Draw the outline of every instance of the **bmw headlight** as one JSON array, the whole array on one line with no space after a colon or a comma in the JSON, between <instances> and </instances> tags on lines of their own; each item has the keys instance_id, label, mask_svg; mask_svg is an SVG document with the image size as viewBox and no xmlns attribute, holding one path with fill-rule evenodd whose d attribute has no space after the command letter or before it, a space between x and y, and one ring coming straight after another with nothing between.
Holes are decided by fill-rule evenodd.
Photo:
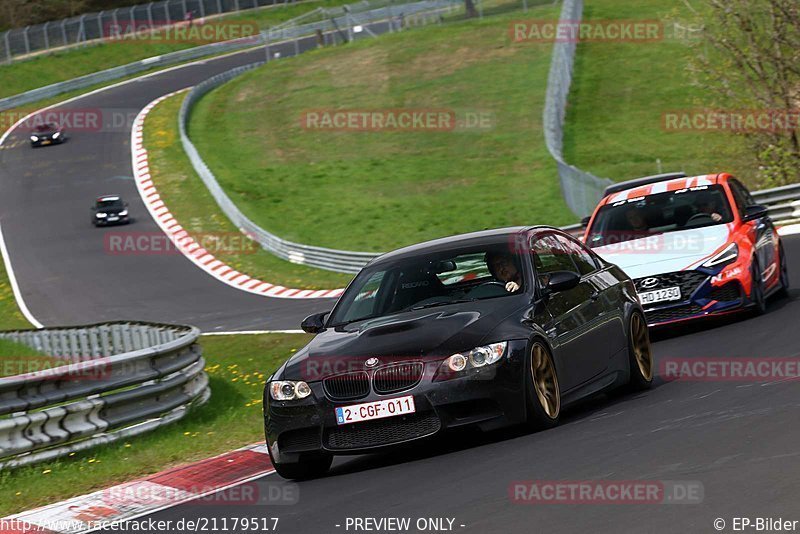
<instances>
[{"instance_id":1,"label":"bmw headlight","mask_svg":"<svg viewBox=\"0 0 800 534\"><path fill-rule=\"evenodd\" d=\"M738 258L738 247L735 243L731 243L720 252L701 265L704 267L712 267L733 262Z\"/></svg>"},{"instance_id":2,"label":"bmw headlight","mask_svg":"<svg viewBox=\"0 0 800 534\"><path fill-rule=\"evenodd\" d=\"M31 141L35 142L39 140L38 136L34 135L31 135L30 138Z\"/></svg>"},{"instance_id":3,"label":"bmw headlight","mask_svg":"<svg viewBox=\"0 0 800 534\"><path fill-rule=\"evenodd\" d=\"M477 347L469 351L454 354L447 358L442 364L440 369L440 373L449 374L458 373L465 370L472 369L476 369L494 364L500 360L506 352L507 342L501 342L483 346Z\"/></svg>"},{"instance_id":4,"label":"bmw headlight","mask_svg":"<svg viewBox=\"0 0 800 534\"><path fill-rule=\"evenodd\" d=\"M52 136L53 139L58 139L60 135L60 132L55 132Z\"/></svg>"},{"instance_id":5,"label":"bmw headlight","mask_svg":"<svg viewBox=\"0 0 800 534\"><path fill-rule=\"evenodd\" d=\"M107 216L107 214L102 212L98 212L97 214L96 212L96 217L99 218L106 218Z\"/></svg>"},{"instance_id":6,"label":"bmw headlight","mask_svg":"<svg viewBox=\"0 0 800 534\"><path fill-rule=\"evenodd\" d=\"M119 216L123 217L128 215L128 211L126 210L124 210L118 213Z\"/></svg>"},{"instance_id":7,"label":"bmw headlight","mask_svg":"<svg viewBox=\"0 0 800 534\"><path fill-rule=\"evenodd\" d=\"M284 401L302 399L307 397L311 394L311 390L308 384L303 381L275 381L269 383L270 396L273 400Z\"/></svg>"}]
</instances>

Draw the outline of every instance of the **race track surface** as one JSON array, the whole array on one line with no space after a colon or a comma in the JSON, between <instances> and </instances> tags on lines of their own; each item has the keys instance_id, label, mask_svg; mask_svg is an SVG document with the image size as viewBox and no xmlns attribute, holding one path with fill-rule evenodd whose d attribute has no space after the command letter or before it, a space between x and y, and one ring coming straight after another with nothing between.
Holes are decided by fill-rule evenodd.
<instances>
[{"instance_id":1,"label":"race track surface","mask_svg":"<svg viewBox=\"0 0 800 534\"><path fill-rule=\"evenodd\" d=\"M5 141L0 152L0 220L11 260L24 299L35 319L47 326L88 323L124 319L193 324L206 331L296 329L304 316L331 308L333 300L296 300L269 298L245 293L212 278L179 254L109 254L104 234L128 231L158 236L161 231L149 215L137 191L132 175L130 145L130 123L140 109L159 96L196 84L216 74L243 65L265 59L264 49L257 49L161 73L81 98L58 108L71 110L74 117L88 117L97 109L109 120L100 131L73 131L67 143L32 150L28 143L29 129L17 128ZM130 205L130 214L137 219L131 226L95 229L90 223L90 205L98 195L119 193ZM269 50L288 57L295 52L294 44L272 45ZM300 52L315 47L313 38L301 42ZM126 126L117 124L121 116L128 117Z\"/></svg>"},{"instance_id":2,"label":"race track surface","mask_svg":"<svg viewBox=\"0 0 800 534\"><path fill-rule=\"evenodd\" d=\"M566 411L561 427L533 434L518 430L483 435L465 432L400 453L337 458L329 477L298 483L298 493L280 493L294 485L271 473L255 482L260 495L298 495L296 504L254 507L235 505L243 499L241 490L166 510L143 519L217 518L219 526L225 517L280 517L277 531L285 534L346 532L346 518L411 517L412 525L419 517L454 518L454 532L488 533L711 533L715 519L723 518L730 533L732 517L768 517L800 520L797 491L800 474L800 402L797 381L765 383L664 381L658 378L652 391L615 398L603 396ZM759 358L796 356L800 350L800 339L794 327L800 314L799 292L794 290L789 299L772 299L766 316L752 318L747 314L708 325L659 333L654 347L657 361L667 358ZM589 479L699 481L705 490L702 504L639 504L617 505L577 504L515 504L509 498L509 486L515 481L535 480L578 481ZM785 241L794 279L800 279L800 238L786 237Z\"/></svg>"}]
</instances>

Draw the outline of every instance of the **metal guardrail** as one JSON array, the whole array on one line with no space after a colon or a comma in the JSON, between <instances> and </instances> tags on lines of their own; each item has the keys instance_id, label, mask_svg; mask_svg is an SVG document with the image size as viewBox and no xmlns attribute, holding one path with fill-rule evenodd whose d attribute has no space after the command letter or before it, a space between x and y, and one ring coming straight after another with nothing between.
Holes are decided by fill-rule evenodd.
<instances>
[{"instance_id":1,"label":"metal guardrail","mask_svg":"<svg viewBox=\"0 0 800 534\"><path fill-rule=\"evenodd\" d=\"M195 86L186 97L180 109L179 122L180 137L183 147L195 170L210 192L222 211L240 230L255 240L266 250L291 262L343 273L357 273L366 263L380 254L374 253L338 250L302 244L285 240L260 227L243 214L222 188L213 173L208 167L187 135L187 126L191 109L203 95L253 68L260 66L263 62L236 68L213 77ZM424 0L422 1L365 11L357 13L351 8L343 11L341 16L294 27L285 27L277 29L283 39L290 35L295 40L314 35L319 31L326 33L343 31L350 32L353 25L361 25L389 19L390 28L394 21L388 17L410 16L450 9L460 3L453 0Z\"/></svg>"},{"instance_id":2,"label":"metal guardrail","mask_svg":"<svg viewBox=\"0 0 800 534\"><path fill-rule=\"evenodd\" d=\"M56 83L12 96L0 99L0 111L11 109L71 91L88 87L122 78L155 67L171 65L203 57L256 46L263 43L263 34L256 38L246 38L199 46L180 51L173 52L93 73L62 82Z\"/></svg>"},{"instance_id":3,"label":"metal guardrail","mask_svg":"<svg viewBox=\"0 0 800 534\"><path fill-rule=\"evenodd\" d=\"M549 152L556 161L562 194L567 205L579 218L591 214L598 202L602 198L604 189L613 182L609 179L599 178L565 162L563 155L563 130L565 122L567 102L571 85L575 53L577 43L575 39L568 39L554 43L546 93L543 115L543 123L545 142ZM574 22L582 19L583 0L564 0L559 21Z\"/></svg>"},{"instance_id":4,"label":"metal guardrail","mask_svg":"<svg viewBox=\"0 0 800 534\"><path fill-rule=\"evenodd\" d=\"M192 19L210 17L275 5L284 5L294 2L287 0L166 0L83 14L79 16L8 30L0 35L0 61L10 62L19 57L24 57L39 52L96 42L109 38L121 38L150 29L159 30L178 24L185 24L190 13Z\"/></svg>"},{"instance_id":5,"label":"metal guardrail","mask_svg":"<svg viewBox=\"0 0 800 534\"><path fill-rule=\"evenodd\" d=\"M601 198L605 187L615 182L607 178L601 178L580 169L566 162L563 157L563 129L565 121L567 103L572 77L577 40L570 39L554 43L543 118L545 139L548 150L557 163L560 183L563 196L568 207L577 215L581 217L591 214ZM784 223L800 219L800 184L795 184L751 193L756 201L768 207L770 215L775 222ZM569 23L580 21L582 16L583 0L564 0L559 20Z\"/></svg>"},{"instance_id":6,"label":"metal guardrail","mask_svg":"<svg viewBox=\"0 0 800 534\"><path fill-rule=\"evenodd\" d=\"M17 467L51 459L98 445L134 436L180 419L191 407L204 403L210 396L207 376L203 370L205 363L197 341L201 332L195 327L133 322L116 322L88 326L0 332L0 338L28 346L43 354L72 363L45 369L45 363L23 357L16 363L37 369L32 372L0 379L0 469ZM4 356L6 364L14 359Z\"/></svg>"}]
</instances>

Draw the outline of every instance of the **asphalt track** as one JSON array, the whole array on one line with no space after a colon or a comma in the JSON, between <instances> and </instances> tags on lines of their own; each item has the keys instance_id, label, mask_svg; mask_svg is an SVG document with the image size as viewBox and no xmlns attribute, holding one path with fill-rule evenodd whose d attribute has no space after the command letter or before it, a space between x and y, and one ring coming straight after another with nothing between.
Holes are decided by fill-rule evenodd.
<instances>
[{"instance_id":1,"label":"asphalt track","mask_svg":"<svg viewBox=\"0 0 800 534\"><path fill-rule=\"evenodd\" d=\"M536 434L516 429L484 435L465 432L392 454L338 458L329 476L298 484L299 500L294 504L253 507L237 504L234 490L223 507L205 502L188 503L142 519L280 517L278 533L342 533L348 517L454 518L454 530L482 533L577 532L715 532L714 519L723 518L729 533L733 516L800 519L796 496L800 472L800 401L796 382L665 382L659 379L653 390L633 396L598 398L567 410L560 427ZM305 313L328 306L330 302L271 299L247 294L216 281L180 256L113 256L104 252L103 230L95 230L88 224L88 203L100 193L123 193L137 218L136 231L158 232L137 195L131 176L128 131L78 134L66 145L33 151L25 145L24 133L14 133L0 156L0 221L25 300L35 316L45 324L80 323L125 317L196 324L206 329L293 328ZM657 358L760 358L796 356L800 351L800 338L795 330L800 310L797 290L787 299L773 300L765 317L734 317L711 324L660 333L654 347ZM530 505L511 502L509 486L518 480L588 480L694 480L704 485L703 504L571 505ZM261 58L263 50L212 60L98 93L69 105L84 108L139 109L158 96L196 83L214 74ZM785 242L794 280L800 280L800 239L786 236ZM254 482L261 493L295 487L273 473ZM291 55L294 47L286 46L281 55Z\"/></svg>"},{"instance_id":2,"label":"asphalt track","mask_svg":"<svg viewBox=\"0 0 800 534\"><path fill-rule=\"evenodd\" d=\"M238 491L163 511L138 520L218 519L237 517L279 517L278 533L344 533L347 517L410 517L413 521L428 517L454 518L455 531L482 533L619 533L716 532L712 521L723 518L730 533L732 517L768 517L800 520L797 491L800 474L800 398L796 381L746 382L657 381L649 392L621 397L602 396L567 410L559 428L532 434L519 429L489 434L460 432L445 439L391 454L337 458L328 477L299 483L297 503L271 506L237 506ZM767 315L756 317L745 314L686 328L655 332L656 362L669 358L768 358L797 356L800 351L800 337L794 329L800 312L800 291L793 290L788 298L772 298ZM509 497L509 487L514 481L538 480L575 481L596 480L700 481L704 489L702 504L553 504L537 505L513 503ZM296 495L282 490L293 485L272 473L255 482L259 495ZM784 237L794 280L800 279L800 237Z\"/></svg>"},{"instance_id":3,"label":"asphalt track","mask_svg":"<svg viewBox=\"0 0 800 534\"><path fill-rule=\"evenodd\" d=\"M117 254L109 251L105 234L131 231L139 235L161 235L161 230L151 218L138 193L132 175L130 145L130 125L137 112L159 96L199 83L218 73L265 59L263 47L171 70L98 92L59 106L55 111L70 110L71 117L88 117L98 110L102 112L103 128L86 128L72 132L69 141L61 145L31 149L28 142L29 128L20 127L11 132L0 149L0 223L23 299L33 316L45 326L81 324L124 319L192 324L206 331L270 330L297 329L304 316L331 308L332 299L296 300L264 297L243 292L211 277L179 254ZM131 226L95 230L90 223L90 205L98 195L118 193L130 204L130 214L137 219ZM284 57L296 54L294 43L270 45L270 53ZM299 41L299 52L315 48L317 40L310 38ZM370 25L375 34L387 31L385 23ZM125 125L120 124L120 117L128 117Z\"/></svg>"}]
</instances>

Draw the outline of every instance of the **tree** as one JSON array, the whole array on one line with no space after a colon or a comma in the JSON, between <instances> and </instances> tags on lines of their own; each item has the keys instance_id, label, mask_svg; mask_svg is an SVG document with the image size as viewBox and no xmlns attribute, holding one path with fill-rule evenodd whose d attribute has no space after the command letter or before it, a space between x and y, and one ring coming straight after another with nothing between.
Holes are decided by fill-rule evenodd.
<instances>
[{"instance_id":1,"label":"tree","mask_svg":"<svg viewBox=\"0 0 800 534\"><path fill-rule=\"evenodd\" d=\"M800 117L800 2L796 0L703 0L707 8L703 45L698 48L698 66L705 75L708 89L722 97L726 107L733 109L754 110L767 114L774 112L774 118L789 121L775 123L779 127L745 132L759 161L761 185L777 185L800 181L800 129L797 124Z\"/></svg>"}]
</instances>

